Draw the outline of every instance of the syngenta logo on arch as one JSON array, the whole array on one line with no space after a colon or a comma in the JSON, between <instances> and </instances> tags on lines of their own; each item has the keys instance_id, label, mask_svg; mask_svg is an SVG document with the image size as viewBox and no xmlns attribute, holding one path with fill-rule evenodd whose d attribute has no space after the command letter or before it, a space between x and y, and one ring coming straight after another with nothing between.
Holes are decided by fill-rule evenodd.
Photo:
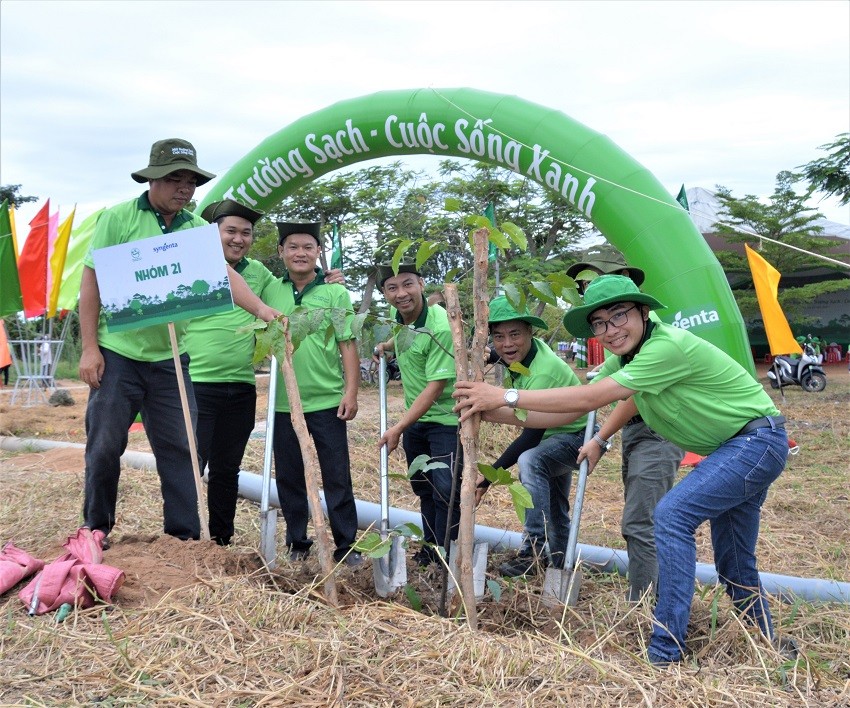
<instances>
[{"instance_id":1,"label":"syngenta logo on arch","mask_svg":"<svg viewBox=\"0 0 850 708\"><path fill-rule=\"evenodd\" d=\"M704 308L697 313L691 313L680 311L676 312L671 324L682 329L689 329L697 327L718 325L721 321L717 310Z\"/></svg>"}]
</instances>

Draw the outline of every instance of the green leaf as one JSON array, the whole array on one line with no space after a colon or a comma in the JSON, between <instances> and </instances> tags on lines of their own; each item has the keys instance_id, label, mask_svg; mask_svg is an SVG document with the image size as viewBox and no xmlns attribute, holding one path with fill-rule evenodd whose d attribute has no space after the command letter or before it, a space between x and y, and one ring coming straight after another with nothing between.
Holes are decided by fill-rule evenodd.
<instances>
[{"instance_id":1,"label":"green leaf","mask_svg":"<svg viewBox=\"0 0 850 708\"><path fill-rule=\"evenodd\" d=\"M513 362L508 368L508 370L525 376L530 376L531 373L530 370L519 362Z\"/></svg>"},{"instance_id":2,"label":"green leaf","mask_svg":"<svg viewBox=\"0 0 850 708\"><path fill-rule=\"evenodd\" d=\"M445 198L443 209L448 212L456 212L460 211L461 207L461 201L456 198Z\"/></svg>"},{"instance_id":3,"label":"green leaf","mask_svg":"<svg viewBox=\"0 0 850 708\"><path fill-rule=\"evenodd\" d=\"M491 227L488 240L502 250L507 250L511 246L510 242L503 232L497 229Z\"/></svg>"},{"instance_id":4,"label":"green leaf","mask_svg":"<svg viewBox=\"0 0 850 708\"><path fill-rule=\"evenodd\" d=\"M456 267L451 269L446 273L444 278L444 282L449 283L453 282L458 279L458 275L464 270L460 267Z\"/></svg>"},{"instance_id":5,"label":"green leaf","mask_svg":"<svg viewBox=\"0 0 850 708\"><path fill-rule=\"evenodd\" d=\"M355 315L352 321L352 334L357 340L361 339L364 325L369 316L369 312L363 312Z\"/></svg>"},{"instance_id":6,"label":"green leaf","mask_svg":"<svg viewBox=\"0 0 850 708\"><path fill-rule=\"evenodd\" d=\"M514 410L515 417L520 421L526 421L528 416L528 410L518 408Z\"/></svg>"},{"instance_id":7,"label":"green leaf","mask_svg":"<svg viewBox=\"0 0 850 708\"><path fill-rule=\"evenodd\" d=\"M525 292L519 289L513 283L505 283L503 286L506 297L511 305L516 311L520 312L525 309L526 297Z\"/></svg>"},{"instance_id":8,"label":"green leaf","mask_svg":"<svg viewBox=\"0 0 850 708\"><path fill-rule=\"evenodd\" d=\"M392 267L394 274L398 274L399 265L404 255L413 242L411 239L403 239L395 250L392 259Z\"/></svg>"},{"instance_id":9,"label":"green leaf","mask_svg":"<svg viewBox=\"0 0 850 708\"><path fill-rule=\"evenodd\" d=\"M527 239L522 229L511 222L503 222L500 228L505 233L518 248L524 251L527 250Z\"/></svg>"},{"instance_id":10,"label":"green leaf","mask_svg":"<svg viewBox=\"0 0 850 708\"><path fill-rule=\"evenodd\" d=\"M413 586L409 585L405 585L404 591L405 595L410 603L411 607L417 612L421 612L423 606L422 599Z\"/></svg>"},{"instance_id":11,"label":"green leaf","mask_svg":"<svg viewBox=\"0 0 850 708\"><path fill-rule=\"evenodd\" d=\"M463 221L465 225L473 227L475 231L480 228L487 228L492 230L492 224L488 218L482 215L471 214L464 217Z\"/></svg>"},{"instance_id":12,"label":"green leaf","mask_svg":"<svg viewBox=\"0 0 850 708\"><path fill-rule=\"evenodd\" d=\"M409 466L407 474L408 478L423 469L430 460L430 455L423 454L416 457Z\"/></svg>"},{"instance_id":13,"label":"green leaf","mask_svg":"<svg viewBox=\"0 0 850 708\"><path fill-rule=\"evenodd\" d=\"M447 244L439 242L423 241L418 248L415 263L417 269L418 271L428 259L436 253L445 249L446 245Z\"/></svg>"},{"instance_id":14,"label":"green leaf","mask_svg":"<svg viewBox=\"0 0 850 708\"><path fill-rule=\"evenodd\" d=\"M241 334L250 332L258 330L264 330L268 328L268 323L258 319L251 324L240 327L236 330L236 334Z\"/></svg>"},{"instance_id":15,"label":"green leaf","mask_svg":"<svg viewBox=\"0 0 850 708\"><path fill-rule=\"evenodd\" d=\"M353 544L353 549L366 555L371 558L379 558L387 555L390 551L392 544L392 537L390 536L383 540L378 532L369 532L365 534Z\"/></svg>"},{"instance_id":16,"label":"green leaf","mask_svg":"<svg viewBox=\"0 0 850 708\"><path fill-rule=\"evenodd\" d=\"M412 522L407 522L393 529L406 538L424 538L424 533L421 527Z\"/></svg>"},{"instance_id":17,"label":"green leaf","mask_svg":"<svg viewBox=\"0 0 850 708\"><path fill-rule=\"evenodd\" d=\"M497 602L500 600L502 593L502 589L500 584L496 580L490 579L485 582L495 602Z\"/></svg>"},{"instance_id":18,"label":"green leaf","mask_svg":"<svg viewBox=\"0 0 850 708\"><path fill-rule=\"evenodd\" d=\"M490 465L483 463L478 463L477 467L479 471L491 484L500 485L510 485L514 480L510 472L502 468L496 468Z\"/></svg>"},{"instance_id":19,"label":"green leaf","mask_svg":"<svg viewBox=\"0 0 850 708\"><path fill-rule=\"evenodd\" d=\"M327 344L334 338L335 331L334 330L334 326L330 323L325 330L324 337L324 343Z\"/></svg>"},{"instance_id":20,"label":"green leaf","mask_svg":"<svg viewBox=\"0 0 850 708\"><path fill-rule=\"evenodd\" d=\"M351 312L344 308L332 308L330 314L334 332L338 340L344 340L346 336L347 322Z\"/></svg>"},{"instance_id":21,"label":"green leaf","mask_svg":"<svg viewBox=\"0 0 850 708\"><path fill-rule=\"evenodd\" d=\"M548 282L544 281L533 281L528 284L529 289L535 296L539 300L555 306L557 305L557 299Z\"/></svg>"},{"instance_id":22,"label":"green leaf","mask_svg":"<svg viewBox=\"0 0 850 708\"><path fill-rule=\"evenodd\" d=\"M526 509L533 508L533 504L530 493L520 482L514 482L508 486L518 518L521 523L525 522Z\"/></svg>"},{"instance_id":23,"label":"green leaf","mask_svg":"<svg viewBox=\"0 0 850 708\"><path fill-rule=\"evenodd\" d=\"M417 334L417 331L405 325L400 327L396 333L395 338L395 346L397 355L405 352L411 347Z\"/></svg>"}]
</instances>

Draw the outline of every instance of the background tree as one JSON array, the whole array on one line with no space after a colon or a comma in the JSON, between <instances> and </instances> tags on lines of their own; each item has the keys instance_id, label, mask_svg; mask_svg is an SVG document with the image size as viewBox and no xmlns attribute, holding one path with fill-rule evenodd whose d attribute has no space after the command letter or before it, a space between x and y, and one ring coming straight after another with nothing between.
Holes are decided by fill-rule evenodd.
<instances>
[{"instance_id":1,"label":"background tree","mask_svg":"<svg viewBox=\"0 0 850 708\"><path fill-rule=\"evenodd\" d=\"M766 204L753 195L737 198L733 197L730 190L722 186L717 186L717 197L722 205L721 221L717 225L717 231L731 243L746 243L756 250L781 273L786 274L810 268L822 267L825 263L816 257L758 238L762 236L814 253L824 253L835 246L834 242L820 236L824 229L815 223L823 216L814 209L806 206L807 194L799 195L792 189L797 176L788 170L777 174L775 191ZM788 318L803 319L802 307L820 295L846 288L846 280L840 279L781 289L779 299ZM756 296L752 286L746 290L737 289L732 291L744 317L756 316L759 312ZM719 251L717 256L724 270L749 274L746 256L732 251Z\"/></svg>"},{"instance_id":2,"label":"background tree","mask_svg":"<svg viewBox=\"0 0 850 708\"><path fill-rule=\"evenodd\" d=\"M841 206L850 203L850 132L837 135L836 140L831 143L821 146L817 149L832 151L828 155L801 166L802 171L801 176L809 182L808 196L817 191L821 192L828 196L838 197Z\"/></svg>"},{"instance_id":3,"label":"background tree","mask_svg":"<svg viewBox=\"0 0 850 708\"><path fill-rule=\"evenodd\" d=\"M34 196L28 196L20 195L19 192L21 188L21 184L15 184L11 185L0 185L0 203L8 199L10 206L16 207L16 208L25 203L34 202L38 202L38 197Z\"/></svg>"}]
</instances>

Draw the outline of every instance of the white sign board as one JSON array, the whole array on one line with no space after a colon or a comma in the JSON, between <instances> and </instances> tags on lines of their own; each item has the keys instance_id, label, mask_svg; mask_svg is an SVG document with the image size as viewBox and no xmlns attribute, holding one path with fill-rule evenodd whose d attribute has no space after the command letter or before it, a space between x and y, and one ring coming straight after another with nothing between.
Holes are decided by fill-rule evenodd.
<instances>
[{"instance_id":1,"label":"white sign board","mask_svg":"<svg viewBox=\"0 0 850 708\"><path fill-rule=\"evenodd\" d=\"M103 311L109 332L116 332L233 310L233 302L217 225L207 225L94 250L93 255Z\"/></svg>"}]
</instances>

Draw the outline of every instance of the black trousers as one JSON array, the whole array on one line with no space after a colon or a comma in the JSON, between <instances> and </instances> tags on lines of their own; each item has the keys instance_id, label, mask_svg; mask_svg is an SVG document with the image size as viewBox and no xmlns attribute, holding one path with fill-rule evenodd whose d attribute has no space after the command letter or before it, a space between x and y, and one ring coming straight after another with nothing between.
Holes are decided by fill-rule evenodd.
<instances>
[{"instance_id":1,"label":"black trousers","mask_svg":"<svg viewBox=\"0 0 850 708\"><path fill-rule=\"evenodd\" d=\"M210 536L221 543L228 543L233 535L238 489L238 474L246 446L255 424L256 402L256 386L246 383L193 383L198 413L196 430L201 471L207 463L209 470L207 497Z\"/></svg>"},{"instance_id":2,"label":"black trousers","mask_svg":"<svg viewBox=\"0 0 850 708\"><path fill-rule=\"evenodd\" d=\"M356 538L357 516L351 476L346 422L337 418L337 407L305 414L308 431L315 444L318 456L328 516L336 548L334 558L338 562L346 555ZM291 550L308 550L313 542L307 538L309 511L302 454L289 414L277 412L275 418L273 442L277 487L282 513L287 524L286 543Z\"/></svg>"}]
</instances>

